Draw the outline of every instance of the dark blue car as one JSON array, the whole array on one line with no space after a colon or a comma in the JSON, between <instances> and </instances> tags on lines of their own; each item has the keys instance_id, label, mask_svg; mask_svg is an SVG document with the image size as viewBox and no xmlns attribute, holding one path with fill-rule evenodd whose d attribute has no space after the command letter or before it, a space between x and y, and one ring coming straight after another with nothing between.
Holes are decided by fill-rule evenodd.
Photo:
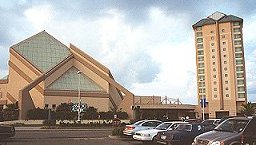
<instances>
[{"instance_id":1,"label":"dark blue car","mask_svg":"<svg viewBox=\"0 0 256 145\"><path fill-rule=\"evenodd\" d=\"M156 137L155 139L156 143L171 145L187 145L192 143L194 138L198 135L204 132L203 126L201 124L197 123L192 123L194 124L180 124L176 129L171 131L167 131L159 132Z\"/></svg>"}]
</instances>

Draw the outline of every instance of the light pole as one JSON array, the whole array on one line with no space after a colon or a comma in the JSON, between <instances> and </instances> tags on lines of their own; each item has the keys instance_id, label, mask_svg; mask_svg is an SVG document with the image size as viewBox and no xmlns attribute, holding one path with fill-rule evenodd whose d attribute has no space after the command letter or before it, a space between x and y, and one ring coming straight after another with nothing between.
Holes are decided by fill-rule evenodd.
<instances>
[{"instance_id":1,"label":"light pole","mask_svg":"<svg viewBox=\"0 0 256 145\"><path fill-rule=\"evenodd\" d=\"M77 120L79 124L81 121L81 113L80 115L81 111L81 100L80 87L80 79L81 71L79 71L77 72L79 81L78 88L78 120Z\"/></svg>"}]
</instances>

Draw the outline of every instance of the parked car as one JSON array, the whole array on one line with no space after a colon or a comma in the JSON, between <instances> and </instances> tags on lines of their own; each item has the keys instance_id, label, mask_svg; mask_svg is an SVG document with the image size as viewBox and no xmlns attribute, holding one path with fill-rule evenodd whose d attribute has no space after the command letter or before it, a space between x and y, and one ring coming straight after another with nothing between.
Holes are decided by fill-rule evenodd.
<instances>
[{"instance_id":1,"label":"parked car","mask_svg":"<svg viewBox=\"0 0 256 145\"><path fill-rule=\"evenodd\" d=\"M256 122L256 118L254 117L235 117L226 120L216 127L213 131L207 132L196 137L195 138L193 144L194 145L236 145L247 144L246 141L250 145L254 144L252 143L253 141L255 145L255 140L256 136L255 131Z\"/></svg>"},{"instance_id":2,"label":"parked car","mask_svg":"<svg viewBox=\"0 0 256 145\"><path fill-rule=\"evenodd\" d=\"M220 119L207 119L201 122L201 123L203 126L205 131L210 131L214 129L219 123Z\"/></svg>"},{"instance_id":3,"label":"parked car","mask_svg":"<svg viewBox=\"0 0 256 145\"><path fill-rule=\"evenodd\" d=\"M180 124L183 124L187 122L164 122L162 123L156 127L157 128L146 130L142 130L134 133L136 134L132 136L135 140L144 141L144 142L149 141L153 141L158 132L162 131L173 130Z\"/></svg>"},{"instance_id":4,"label":"parked car","mask_svg":"<svg viewBox=\"0 0 256 145\"><path fill-rule=\"evenodd\" d=\"M194 123L192 124L182 124L178 125L176 129L171 131L168 131L158 132L157 136L155 138L155 142L157 143L170 145L172 144L179 145L183 145L183 144L187 145L192 143L195 136L196 136L204 132L203 128L200 123Z\"/></svg>"},{"instance_id":5,"label":"parked car","mask_svg":"<svg viewBox=\"0 0 256 145\"><path fill-rule=\"evenodd\" d=\"M142 120L140 121L133 123L135 124L130 125L126 125L125 130L124 128L123 134L126 135L131 136L135 134L135 132L142 130L151 129L155 128L157 126L162 123L162 121L156 120Z\"/></svg>"},{"instance_id":6,"label":"parked car","mask_svg":"<svg viewBox=\"0 0 256 145\"><path fill-rule=\"evenodd\" d=\"M5 125L0 125L0 139L2 139L12 137L15 135L15 128L13 126Z\"/></svg>"}]
</instances>

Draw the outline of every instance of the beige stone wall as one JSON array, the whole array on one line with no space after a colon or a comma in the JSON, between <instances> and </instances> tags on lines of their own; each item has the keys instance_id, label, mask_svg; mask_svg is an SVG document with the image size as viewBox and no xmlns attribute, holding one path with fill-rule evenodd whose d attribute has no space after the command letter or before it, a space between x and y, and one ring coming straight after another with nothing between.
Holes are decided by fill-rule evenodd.
<instances>
[{"instance_id":1,"label":"beige stone wall","mask_svg":"<svg viewBox=\"0 0 256 145\"><path fill-rule=\"evenodd\" d=\"M82 102L85 102L88 106L92 106L98 109L96 110L98 111L109 111L109 99L107 98L97 98L97 96L93 97L83 97L81 98ZM77 103L78 101L78 97L76 96L69 97L57 96L45 96L44 104L49 104L49 108L53 107L52 106L52 104L56 104L56 106L60 105L62 103L69 103L70 101L74 103Z\"/></svg>"},{"instance_id":2,"label":"beige stone wall","mask_svg":"<svg viewBox=\"0 0 256 145\"><path fill-rule=\"evenodd\" d=\"M120 104L121 104L122 100L122 99L120 95L115 87L112 87L114 86L110 84L109 87L109 92L110 96L113 100L115 103L115 105L116 103L118 108ZM112 107L115 107L111 105L113 104L112 103L111 102L109 106ZM120 109L119 107L118 109Z\"/></svg>"},{"instance_id":3,"label":"beige stone wall","mask_svg":"<svg viewBox=\"0 0 256 145\"><path fill-rule=\"evenodd\" d=\"M6 96L7 92L7 84L1 84L0 82L0 100L7 100Z\"/></svg>"}]
</instances>

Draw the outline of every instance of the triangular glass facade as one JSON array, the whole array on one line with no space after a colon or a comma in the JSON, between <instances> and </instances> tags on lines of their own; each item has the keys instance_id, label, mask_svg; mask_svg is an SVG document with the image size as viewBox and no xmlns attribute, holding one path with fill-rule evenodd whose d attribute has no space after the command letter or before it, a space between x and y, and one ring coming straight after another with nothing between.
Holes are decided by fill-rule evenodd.
<instances>
[{"instance_id":1,"label":"triangular glass facade","mask_svg":"<svg viewBox=\"0 0 256 145\"><path fill-rule=\"evenodd\" d=\"M77 73L79 70L77 68L73 67L72 66L69 70L64 73L61 77L56 80L51 84L47 87L47 90L78 90L79 80L79 76ZM81 73L80 76L80 87L81 91L103 91L105 90L101 87L87 76L85 74Z\"/></svg>"},{"instance_id":2,"label":"triangular glass facade","mask_svg":"<svg viewBox=\"0 0 256 145\"><path fill-rule=\"evenodd\" d=\"M70 53L69 48L64 45L46 32L44 31L43 31L39 33L17 44L11 47L14 49L25 58L28 60L35 66L42 71L45 72L52 68L70 55L72 54Z\"/></svg>"}]
</instances>

